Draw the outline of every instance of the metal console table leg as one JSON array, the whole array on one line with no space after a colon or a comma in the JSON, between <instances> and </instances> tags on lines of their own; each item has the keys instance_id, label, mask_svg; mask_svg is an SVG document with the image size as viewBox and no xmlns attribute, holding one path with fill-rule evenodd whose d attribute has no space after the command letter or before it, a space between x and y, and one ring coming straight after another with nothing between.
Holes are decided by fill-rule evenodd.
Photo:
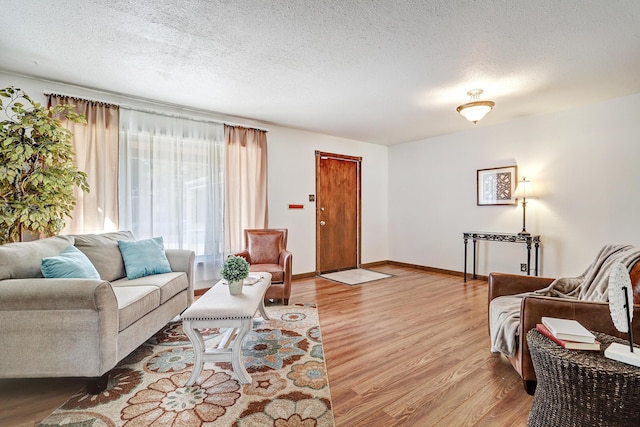
<instances>
[{"instance_id":1,"label":"metal console table leg","mask_svg":"<svg viewBox=\"0 0 640 427\"><path fill-rule=\"evenodd\" d=\"M472 239L473 249L473 273L472 278L477 280L477 265L476 261L477 251L477 241L480 240L517 243L525 243L527 251L526 260L526 269L527 275L531 275L531 250L533 245L535 249L534 256L534 272L535 276L539 276L539 259L540 235L524 235L512 233L478 232L463 232L464 250L464 282L467 282L467 248L469 239Z\"/></svg>"}]
</instances>

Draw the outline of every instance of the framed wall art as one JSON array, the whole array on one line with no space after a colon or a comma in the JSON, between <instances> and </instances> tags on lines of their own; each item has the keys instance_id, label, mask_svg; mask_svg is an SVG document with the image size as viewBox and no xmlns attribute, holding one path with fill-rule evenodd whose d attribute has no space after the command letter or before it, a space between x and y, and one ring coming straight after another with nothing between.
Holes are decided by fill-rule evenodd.
<instances>
[{"instance_id":1,"label":"framed wall art","mask_svg":"<svg viewBox=\"0 0 640 427\"><path fill-rule=\"evenodd\" d=\"M517 165L504 167L484 169L477 170L477 206L502 205L516 205L515 191L517 180Z\"/></svg>"}]
</instances>

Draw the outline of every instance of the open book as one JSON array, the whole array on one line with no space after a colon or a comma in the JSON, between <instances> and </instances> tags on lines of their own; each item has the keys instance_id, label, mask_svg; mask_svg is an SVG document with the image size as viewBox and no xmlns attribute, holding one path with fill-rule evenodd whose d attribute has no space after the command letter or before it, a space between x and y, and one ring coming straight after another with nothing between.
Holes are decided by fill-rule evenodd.
<instances>
[{"instance_id":1,"label":"open book","mask_svg":"<svg viewBox=\"0 0 640 427\"><path fill-rule=\"evenodd\" d=\"M243 280L243 285L252 285L259 281L262 277L262 275L258 274L249 274L249 276Z\"/></svg>"}]
</instances>

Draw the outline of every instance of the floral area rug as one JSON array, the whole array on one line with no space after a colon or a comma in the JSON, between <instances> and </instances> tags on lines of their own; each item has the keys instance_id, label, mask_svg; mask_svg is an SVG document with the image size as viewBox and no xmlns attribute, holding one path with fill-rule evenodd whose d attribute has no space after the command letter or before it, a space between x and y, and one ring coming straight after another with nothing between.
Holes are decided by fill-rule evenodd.
<instances>
[{"instance_id":1,"label":"floral area rug","mask_svg":"<svg viewBox=\"0 0 640 427\"><path fill-rule=\"evenodd\" d=\"M266 307L270 322L255 317L253 330L246 337L243 344L243 358L245 366L253 380L251 384L239 384L229 362L206 363L197 383L188 387L184 386L190 375L194 357L190 342L183 332L180 320L172 322L132 353L111 371L108 388L99 395L89 395L82 391L75 395L41 423L40 426L236 426L276 426L280 427L307 426L335 426L317 311L314 304ZM224 329L211 328L203 332L207 347L215 347L224 333Z\"/></svg>"}]
</instances>

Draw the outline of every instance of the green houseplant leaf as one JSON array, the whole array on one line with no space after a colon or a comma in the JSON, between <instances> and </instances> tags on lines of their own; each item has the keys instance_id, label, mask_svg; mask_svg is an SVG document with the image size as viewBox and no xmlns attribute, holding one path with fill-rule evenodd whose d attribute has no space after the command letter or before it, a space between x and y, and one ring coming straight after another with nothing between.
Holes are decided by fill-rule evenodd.
<instances>
[{"instance_id":1,"label":"green houseplant leaf","mask_svg":"<svg viewBox=\"0 0 640 427\"><path fill-rule=\"evenodd\" d=\"M84 117L76 113L73 105L65 104L47 108L35 102L23 90L13 87L8 87L0 90L0 244L21 240L23 233L30 232L35 235L51 236L60 232L64 226L66 217L70 218L76 202L73 190L75 186L86 192L90 191L86 174L75 167L71 132L62 125L60 117L79 123L86 123Z\"/></svg>"},{"instance_id":2,"label":"green houseplant leaf","mask_svg":"<svg viewBox=\"0 0 640 427\"><path fill-rule=\"evenodd\" d=\"M242 280L248 277L249 273L249 265L245 258L238 256L231 255L224 261L223 266L221 270L221 276L229 282L234 282Z\"/></svg>"}]
</instances>

